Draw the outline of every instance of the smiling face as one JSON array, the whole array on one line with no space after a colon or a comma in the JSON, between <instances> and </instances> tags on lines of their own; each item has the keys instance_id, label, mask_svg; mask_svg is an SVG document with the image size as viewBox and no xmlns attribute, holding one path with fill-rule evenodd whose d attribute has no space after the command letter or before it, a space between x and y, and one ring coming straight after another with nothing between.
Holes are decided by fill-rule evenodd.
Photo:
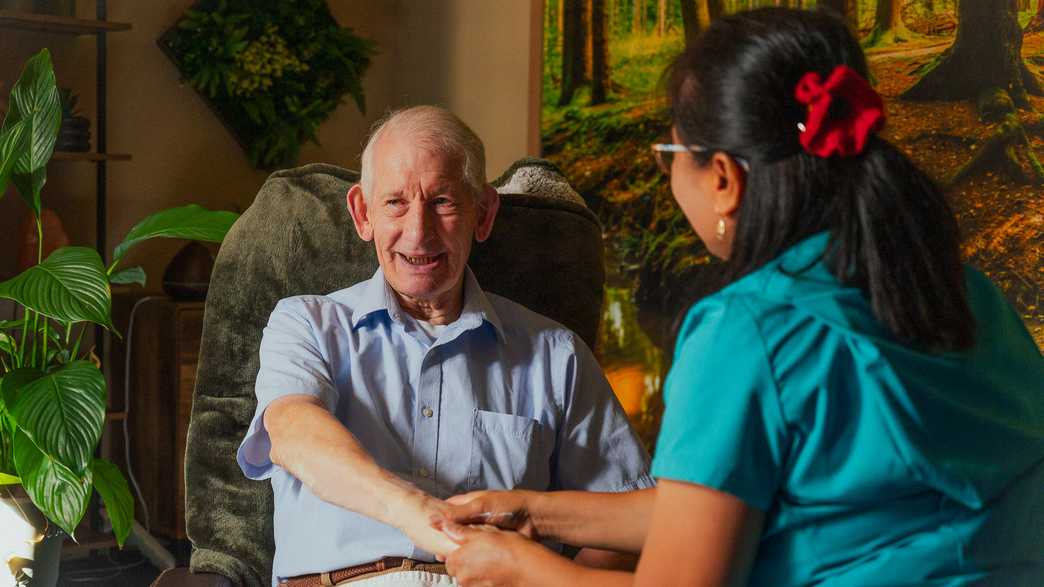
<instances>
[{"instance_id":1,"label":"smiling face","mask_svg":"<svg viewBox=\"0 0 1044 587\"><path fill-rule=\"evenodd\" d=\"M407 312L414 306L451 308L451 313L459 313L462 297L463 274L469 257L473 239L483 241L489 236L498 205L497 193L487 185L479 194L463 180L461 161L425 147L393 131L381 137L374 147L372 194L363 194L360 186L354 186L348 195L350 211L361 239L374 241L380 266L389 285L400 297Z\"/></svg>"}]
</instances>

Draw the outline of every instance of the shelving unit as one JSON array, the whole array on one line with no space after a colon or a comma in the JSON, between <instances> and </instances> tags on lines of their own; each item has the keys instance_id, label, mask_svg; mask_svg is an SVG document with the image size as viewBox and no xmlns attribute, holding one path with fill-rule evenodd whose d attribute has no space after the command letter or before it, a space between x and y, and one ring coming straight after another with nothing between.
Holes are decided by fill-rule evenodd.
<instances>
[{"instance_id":1,"label":"shelving unit","mask_svg":"<svg viewBox=\"0 0 1044 587\"><path fill-rule=\"evenodd\" d=\"M97 64L96 73L97 108L95 124L95 142L96 152L81 153L56 151L51 161L81 161L94 163L97 167L96 178L96 247L102 258L106 259L107 205L107 162L112 161L126 161L131 159L131 155L107 153L106 121L107 117L107 51L106 34L129 30L133 27L128 23L107 21L106 0L97 0L95 20L16 12L8 10L0 10L0 29L33 33L46 33L76 36L91 35L96 37ZM100 340L100 332L95 334Z\"/></svg>"},{"instance_id":2,"label":"shelving unit","mask_svg":"<svg viewBox=\"0 0 1044 587\"><path fill-rule=\"evenodd\" d=\"M131 154L107 153L107 34L130 30L132 24L108 21L106 0L96 0L96 20L0 10L0 30L34 34L42 33L75 36L94 36L96 40L96 113L94 128L95 152L78 152L54 151L51 162L86 162L96 166L95 183L96 223L96 249L103 260L107 260L107 164L111 161L118 162L131 160ZM101 533L94 529L99 527L97 509L92 506L90 513L77 530L79 544L67 543L63 549L63 558L73 558L115 546L115 540L111 533ZM126 412L109 410L106 415L106 423L118 423L126 417ZM95 329L95 341L105 341L103 328L99 327Z\"/></svg>"},{"instance_id":3,"label":"shelving unit","mask_svg":"<svg viewBox=\"0 0 1044 587\"><path fill-rule=\"evenodd\" d=\"M52 161L86 161L90 162L109 161L127 161L131 160L131 155L127 154L100 153L90 152L79 152L55 151L52 157Z\"/></svg>"},{"instance_id":4,"label":"shelving unit","mask_svg":"<svg viewBox=\"0 0 1044 587\"><path fill-rule=\"evenodd\" d=\"M127 23L112 22L104 19L104 15L100 15L98 20L90 20L39 14L20 13L8 10L0 10L0 29L5 29L76 35L95 34L131 30L131 25Z\"/></svg>"}]
</instances>

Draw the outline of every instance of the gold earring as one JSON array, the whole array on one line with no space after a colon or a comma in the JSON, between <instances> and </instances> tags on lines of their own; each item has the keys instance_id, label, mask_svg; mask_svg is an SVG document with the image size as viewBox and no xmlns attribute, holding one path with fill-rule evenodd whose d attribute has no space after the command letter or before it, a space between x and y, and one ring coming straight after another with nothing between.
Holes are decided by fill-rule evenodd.
<instances>
[{"instance_id":1,"label":"gold earring","mask_svg":"<svg viewBox=\"0 0 1044 587\"><path fill-rule=\"evenodd\" d=\"M716 237L718 241L724 240L726 233L726 224L724 219L720 218L717 224L716 229Z\"/></svg>"}]
</instances>

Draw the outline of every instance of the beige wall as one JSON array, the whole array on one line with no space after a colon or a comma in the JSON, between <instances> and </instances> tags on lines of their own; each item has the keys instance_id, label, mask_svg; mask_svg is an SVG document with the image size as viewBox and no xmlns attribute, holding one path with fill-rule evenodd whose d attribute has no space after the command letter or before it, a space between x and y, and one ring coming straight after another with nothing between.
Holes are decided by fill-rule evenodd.
<instances>
[{"instance_id":1,"label":"beige wall","mask_svg":"<svg viewBox=\"0 0 1044 587\"><path fill-rule=\"evenodd\" d=\"M489 173L493 178L514 160L536 147L532 137L536 122L532 105L533 13L540 0L330 0L330 6L339 23L377 41L380 50L364 80L368 113L360 115L353 103L343 104L319 130L321 146L306 144L302 150L300 163L320 161L355 167L368 127L386 110L422 103L440 104L457 112L486 141ZM109 35L109 151L132 153L133 161L109 163L109 250L140 218L159 209L194 202L213 209L247 208L267 173L250 168L243 151L190 87L179 84L177 70L156 45L156 39L192 4L192 0L160 2L109 1L109 19L133 23L133 31ZM88 37L77 39L0 31L0 77L9 89L25 59L44 46L51 48L60 84L74 86L89 117L93 113L94 41ZM94 167L85 163L52 162L43 200L60 214L74 243L91 244L94 238ZM0 258L0 279L14 274L24 208L11 190L0 204L0 229L4 244ZM149 274L149 290L159 289L163 269L182 243L150 241L131 252L126 265L142 264ZM78 2L81 10L93 10L93 2Z\"/></svg>"}]
</instances>

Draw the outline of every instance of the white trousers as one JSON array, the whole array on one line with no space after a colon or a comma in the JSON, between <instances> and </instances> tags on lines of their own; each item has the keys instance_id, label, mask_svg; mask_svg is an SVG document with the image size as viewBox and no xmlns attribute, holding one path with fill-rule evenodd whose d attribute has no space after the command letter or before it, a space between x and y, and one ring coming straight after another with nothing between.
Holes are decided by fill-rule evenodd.
<instances>
[{"instance_id":1,"label":"white trousers","mask_svg":"<svg viewBox=\"0 0 1044 587\"><path fill-rule=\"evenodd\" d=\"M347 587L438 587L451 586L455 587L459 585L453 578L448 575L425 571L405 570L383 574L365 579L338 583Z\"/></svg>"}]
</instances>

